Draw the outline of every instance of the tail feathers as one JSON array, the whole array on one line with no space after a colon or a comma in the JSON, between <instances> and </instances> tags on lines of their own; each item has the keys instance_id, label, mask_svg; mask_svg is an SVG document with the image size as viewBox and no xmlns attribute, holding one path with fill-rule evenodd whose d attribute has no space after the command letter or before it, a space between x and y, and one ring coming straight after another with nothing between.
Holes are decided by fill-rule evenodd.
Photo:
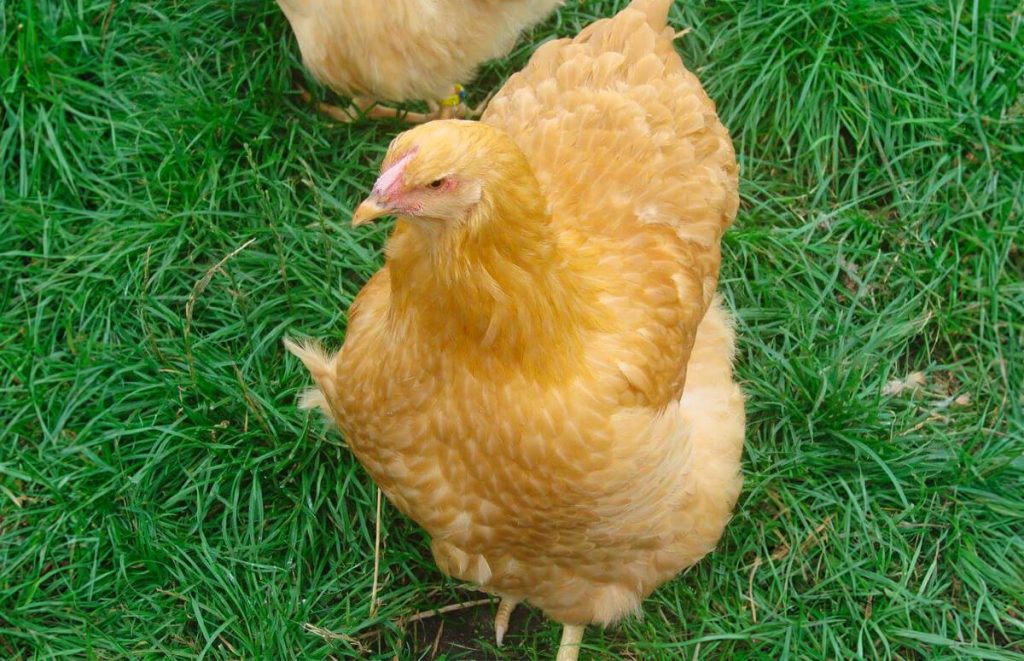
<instances>
[{"instance_id":1,"label":"tail feathers","mask_svg":"<svg viewBox=\"0 0 1024 661\"><path fill-rule=\"evenodd\" d=\"M283 342L287 350L300 359L312 376L317 386L305 392L300 396L299 405L301 409L310 409L319 408L330 421L332 419L328 397L333 386L331 378L333 365L333 360L319 344L311 340L307 340L297 343L286 337Z\"/></svg>"},{"instance_id":2,"label":"tail feathers","mask_svg":"<svg viewBox=\"0 0 1024 661\"><path fill-rule=\"evenodd\" d=\"M330 406L326 398L319 388L311 388L300 395L299 402L299 409L306 410L319 409L329 426L333 427L335 423Z\"/></svg>"},{"instance_id":3,"label":"tail feathers","mask_svg":"<svg viewBox=\"0 0 1024 661\"><path fill-rule=\"evenodd\" d=\"M299 408L303 410L310 410L318 407L326 413L329 409L327 401L323 394L319 388L311 388L302 393L299 398Z\"/></svg>"},{"instance_id":4,"label":"tail feathers","mask_svg":"<svg viewBox=\"0 0 1024 661\"><path fill-rule=\"evenodd\" d=\"M333 361L319 344L311 340L305 340L297 343L286 337L283 341L287 350L300 359L318 383L329 376L329 369Z\"/></svg>"},{"instance_id":5,"label":"tail feathers","mask_svg":"<svg viewBox=\"0 0 1024 661\"><path fill-rule=\"evenodd\" d=\"M629 8L643 12L647 17L647 21L650 26L659 32L668 25L668 14L673 0L633 0Z\"/></svg>"}]
</instances>

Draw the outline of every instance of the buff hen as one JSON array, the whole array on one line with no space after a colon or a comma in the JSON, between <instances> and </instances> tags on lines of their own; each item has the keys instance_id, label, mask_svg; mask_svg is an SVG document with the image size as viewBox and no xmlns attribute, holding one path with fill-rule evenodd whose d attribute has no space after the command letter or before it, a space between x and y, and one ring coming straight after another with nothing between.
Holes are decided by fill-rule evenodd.
<instances>
[{"instance_id":1,"label":"buff hen","mask_svg":"<svg viewBox=\"0 0 1024 661\"><path fill-rule=\"evenodd\" d=\"M520 32L543 20L563 0L356 0L277 0L295 34L305 66L318 81L354 99L349 109L318 103L319 109L340 121L351 121L361 114L373 117L399 116L413 123L465 111L460 95L461 83L468 82L482 62L504 55L511 49ZM376 102L426 100L432 113L402 113Z\"/></svg>"},{"instance_id":2,"label":"buff hen","mask_svg":"<svg viewBox=\"0 0 1024 661\"><path fill-rule=\"evenodd\" d=\"M495 625L499 645L513 606L524 599L564 625L558 659L575 659L587 623L607 624L638 611L645 596L714 549L740 493L745 400L732 375L734 337L729 316L716 297L721 236L738 211L737 168L731 140L696 77L686 70L673 47L673 30L666 25L670 0L636 0L616 16L590 25L576 39L548 42L501 90L480 121L433 121L401 134L392 142L371 195L354 213L354 226L388 214L398 216L383 268L367 283L350 310L346 342L333 356L313 344L287 344L311 372L317 388L304 396L304 405L320 408L336 422L356 456L393 504L431 534L433 556L442 571L501 597Z\"/></svg>"}]
</instances>

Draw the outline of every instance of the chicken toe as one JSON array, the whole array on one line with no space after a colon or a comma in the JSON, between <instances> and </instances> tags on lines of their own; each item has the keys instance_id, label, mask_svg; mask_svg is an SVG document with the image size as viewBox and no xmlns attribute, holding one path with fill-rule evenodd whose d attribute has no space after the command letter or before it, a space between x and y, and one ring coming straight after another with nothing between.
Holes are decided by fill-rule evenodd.
<instances>
[{"instance_id":1,"label":"chicken toe","mask_svg":"<svg viewBox=\"0 0 1024 661\"><path fill-rule=\"evenodd\" d=\"M359 118L360 114L360 109L351 104L344 107L325 103L315 100L306 88L300 84L296 84L303 102L310 104L320 113L325 115L340 123L349 123Z\"/></svg>"},{"instance_id":2,"label":"chicken toe","mask_svg":"<svg viewBox=\"0 0 1024 661\"><path fill-rule=\"evenodd\" d=\"M494 94L494 90L479 104L474 107L467 106L465 89L462 85L457 84L453 85L453 94L439 101L427 101L431 118L444 119L474 119L481 116Z\"/></svg>"},{"instance_id":3,"label":"chicken toe","mask_svg":"<svg viewBox=\"0 0 1024 661\"><path fill-rule=\"evenodd\" d=\"M404 111L388 106L378 104L375 100L364 97L355 97L352 103L345 106L334 105L315 100L309 92L299 83L298 88L303 101L312 105L319 113L323 114L340 123L350 123L363 117L370 118L391 118L396 117L410 123L422 123L433 119L436 115Z\"/></svg>"},{"instance_id":4,"label":"chicken toe","mask_svg":"<svg viewBox=\"0 0 1024 661\"><path fill-rule=\"evenodd\" d=\"M463 118L477 118L481 116L486 109L495 92L493 89L477 106L471 108L466 106L463 103L460 107L460 112L459 116Z\"/></svg>"},{"instance_id":5,"label":"chicken toe","mask_svg":"<svg viewBox=\"0 0 1024 661\"><path fill-rule=\"evenodd\" d=\"M409 123L423 123L435 118L429 114L410 112L379 104L374 100L359 97L354 100L355 105L359 108L362 115L368 118L392 118L396 117Z\"/></svg>"},{"instance_id":6,"label":"chicken toe","mask_svg":"<svg viewBox=\"0 0 1024 661\"><path fill-rule=\"evenodd\" d=\"M579 653L579 648L583 635L585 629L585 625L564 625L560 644L555 661L576 661Z\"/></svg>"},{"instance_id":7,"label":"chicken toe","mask_svg":"<svg viewBox=\"0 0 1024 661\"><path fill-rule=\"evenodd\" d=\"M502 646L504 636L508 629L509 621L511 614L520 600L509 598L502 598L495 617L495 634L497 646Z\"/></svg>"}]
</instances>

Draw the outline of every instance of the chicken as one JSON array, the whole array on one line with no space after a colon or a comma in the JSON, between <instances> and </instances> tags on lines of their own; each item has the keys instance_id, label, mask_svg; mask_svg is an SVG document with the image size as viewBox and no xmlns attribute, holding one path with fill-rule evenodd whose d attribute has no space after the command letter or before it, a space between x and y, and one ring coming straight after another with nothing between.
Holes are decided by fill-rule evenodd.
<instances>
[{"instance_id":1,"label":"chicken","mask_svg":"<svg viewBox=\"0 0 1024 661\"><path fill-rule=\"evenodd\" d=\"M392 503L431 534L433 555L441 571L501 597L495 624L499 645L513 607L524 599L564 626L558 659L575 659L586 624L609 624L638 611L644 597L715 548L740 493L745 400L731 373L735 341L730 318L716 296L721 236L738 211L737 168L731 140L699 82L677 56L666 17L671 0L636 0L619 14L588 26L576 39L547 42L501 90L480 121L433 121L398 135L390 146L371 194L354 212L353 226L387 215L397 215L385 266L370 279L350 309L346 341L334 356L313 344L286 343L311 372L317 387L302 398L336 422L354 453Z\"/></svg>"},{"instance_id":2,"label":"chicken","mask_svg":"<svg viewBox=\"0 0 1024 661\"><path fill-rule=\"evenodd\" d=\"M502 56L510 50L521 31L543 20L563 0L361 0L277 0L295 33L304 63L316 79L340 93L353 97L353 105L347 109L318 103L319 109L340 121L352 121L361 115L387 117L399 115L412 123L466 112L459 83L468 82L481 62ZM375 104L382 100L393 101L427 100L432 113L400 113L393 108Z\"/></svg>"}]
</instances>

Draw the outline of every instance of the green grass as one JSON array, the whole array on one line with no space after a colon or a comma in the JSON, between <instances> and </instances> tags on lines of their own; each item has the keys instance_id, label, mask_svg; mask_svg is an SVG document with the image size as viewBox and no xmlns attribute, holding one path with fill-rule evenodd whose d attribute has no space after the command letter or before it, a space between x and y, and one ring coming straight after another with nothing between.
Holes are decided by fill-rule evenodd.
<instances>
[{"instance_id":1,"label":"green grass","mask_svg":"<svg viewBox=\"0 0 1024 661\"><path fill-rule=\"evenodd\" d=\"M271 0L220 1L8 0L0 11L0 169L0 655L6 658L160 656L430 658L430 643L400 634L399 617L475 597L436 572L423 532L385 505L378 609L371 614L376 490L335 434L294 406L307 375L280 347L286 332L342 341L347 304L380 263L385 228L351 232L346 217L369 185L396 123L333 126L296 99L290 78L297 51L284 20ZM742 160L743 202L737 226L726 237L721 288L738 316L741 379L749 398L747 483L736 515L716 553L647 600L644 619L586 633L584 658L1022 658L1024 654L1024 257L1024 6L1014 1L966 2L767 0L760 2L680 2L674 24L695 28L679 46L718 104ZM470 92L476 100L525 63L538 42L567 34L624 3L589 0L527 34L508 59L487 65ZM533 610L515 619L502 658L550 658L559 630ZM485 627L452 659L496 653ZM921 371L923 387L887 395L886 383ZM304 629L306 622L349 637L326 637Z\"/></svg>"}]
</instances>

